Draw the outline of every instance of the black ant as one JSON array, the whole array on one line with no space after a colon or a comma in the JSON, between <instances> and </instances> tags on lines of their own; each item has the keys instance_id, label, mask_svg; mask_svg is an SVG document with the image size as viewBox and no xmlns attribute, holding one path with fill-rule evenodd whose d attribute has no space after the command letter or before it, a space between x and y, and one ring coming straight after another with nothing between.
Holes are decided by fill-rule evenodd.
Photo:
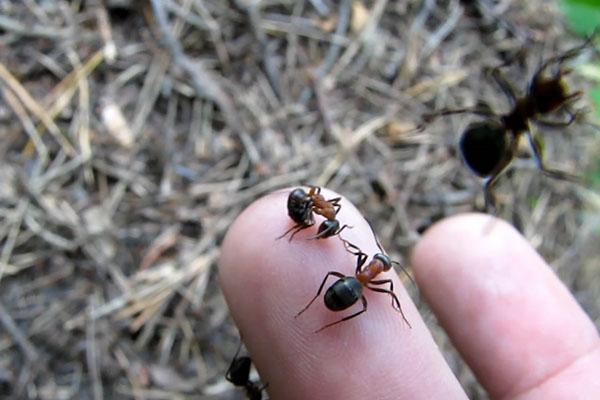
<instances>
[{"instance_id":1,"label":"black ant","mask_svg":"<svg viewBox=\"0 0 600 400\"><path fill-rule=\"evenodd\" d=\"M252 360L249 356L244 356L238 357L241 347L241 343L226 373L226 379L234 385L238 387L242 387L246 390L246 395L249 400L263 400L262 392L267 386L266 384L261 386L256 382L252 382L249 377Z\"/></svg>"},{"instance_id":2,"label":"black ant","mask_svg":"<svg viewBox=\"0 0 600 400\"><path fill-rule=\"evenodd\" d=\"M325 306L332 311L341 311L347 309L353 305L360 299L363 306L361 310L339 320L328 324L314 332L317 333L332 326L355 317L367 311L367 300L363 293L364 287L376 292L387 293L392 297L392 307L401 314L403 319L410 328L411 326L403 312L398 298L394 292L392 279L374 280L380 273L390 270L393 264L400 264L391 260L389 256L385 254L375 235L377 244L381 252L376 254L365 266L368 257L358 247L343 239L346 250L357 257L357 264L354 276L347 276L339 272L333 271L328 272L321 284L315 296L295 317L296 318L309 308L312 303L319 297L329 276L335 276L340 278L330 286L325 293L324 298ZM389 289L372 287L389 284Z\"/></svg>"},{"instance_id":3,"label":"black ant","mask_svg":"<svg viewBox=\"0 0 600 400\"><path fill-rule=\"evenodd\" d=\"M311 185L308 192L301 188L297 188L290 192L287 203L288 215L296 224L277 239L281 239L289 233L293 231L289 239L291 241L295 234L315 224L313 212L327 218L319 226L317 234L309 239L314 239L325 238L337 235L345 229L349 225L343 225L340 229L340 224L336 217L341 207L340 203L341 197L326 200L320 193L322 188Z\"/></svg>"},{"instance_id":4,"label":"black ant","mask_svg":"<svg viewBox=\"0 0 600 400\"><path fill-rule=\"evenodd\" d=\"M485 120L469 124L461 136L459 147L466 164L477 175L486 179L484 190L485 210L495 209L492 188L501 174L516 156L519 140L522 135L526 135L538 167L545 175L558 179L573 181L578 181L577 177L568 173L548 167L543 160L541 147L532 134L529 122L536 122L542 125L557 127L564 127L573 123L580 113L569 110L568 105L581 96L581 91L569 92L563 77L571 71L562 68L563 63L577 55L592 42L593 34L584 44L555 57L550 58L539 67L531 79L526 95L522 97L517 97L513 88L500 72L499 67L492 69L492 76L510 102L512 109L507 114L499 115L488 109L482 108L466 108L450 110L444 110L425 116L426 124L438 116L465 113L471 113L487 117ZM563 109L569 118L563 121L550 121L540 120L539 116ZM558 70L548 77L546 71L551 65L556 65Z\"/></svg>"}]
</instances>

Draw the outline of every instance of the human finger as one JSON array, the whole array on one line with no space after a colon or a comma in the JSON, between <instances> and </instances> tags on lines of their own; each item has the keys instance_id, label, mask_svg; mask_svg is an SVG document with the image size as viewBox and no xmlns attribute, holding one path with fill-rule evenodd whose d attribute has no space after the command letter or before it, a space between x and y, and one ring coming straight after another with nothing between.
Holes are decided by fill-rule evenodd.
<instances>
[{"instance_id":1,"label":"human finger","mask_svg":"<svg viewBox=\"0 0 600 400\"><path fill-rule=\"evenodd\" d=\"M233 317L272 397L276 399L327 399L332 398L355 399L429 399L433 398L464 399L465 394L445 362L426 327L395 273L390 270L377 279L391 279L411 329L392 307L390 295L367 290L368 312L315 334L316 329L361 309L360 301L350 309L340 312L332 312L326 308L321 297L298 318L293 318L314 296L327 271L339 271L346 275L353 275L356 265L356 257L346 251L338 237L318 240L305 240L315 234L316 226L298 233L290 243L287 238L275 239L293 225L286 211L287 190L266 196L249 206L230 227L221 249L220 276L221 285ZM343 236L371 257L379 251L368 224L356 209L343 198L342 208L337 216L341 223L354 227L344 231ZM324 190L326 198L337 197L335 193ZM325 289L336 280L329 279Z\"/></svg>"},{"instance_id":2,"label":"human finger","mask_svg":"<svg viewBox=\"0 0 600 400\"><path fill-rule=\"evenodd\" d=\"M589 398L600 398L600 341L595 326L545 262L516 230L508 224L487 215L470 214L450 218L435 225L428 231L414 249L412 263L416 278L422 293L455 344L480 381L494 398L510 399ZM556 397L565 390L570 391L568 397Z\"/></svg>"}]
</instances>

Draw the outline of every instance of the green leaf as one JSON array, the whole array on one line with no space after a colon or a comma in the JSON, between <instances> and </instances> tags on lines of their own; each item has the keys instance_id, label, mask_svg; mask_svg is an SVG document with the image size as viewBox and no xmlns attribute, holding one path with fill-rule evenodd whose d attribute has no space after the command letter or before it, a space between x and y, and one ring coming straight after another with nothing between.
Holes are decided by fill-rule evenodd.
<instances>
[{"instance_id":1,"label":"green leaf","mask_svg":"<svg viewBox=\"0 0 600 400\"><path fill-rule=\"evenodd\" d=\"M585 35L590 35L600 24L600 0L561 0L561 7L566 15L568 21L571 26L578 34Z\"/></svg>"}]
</instances>

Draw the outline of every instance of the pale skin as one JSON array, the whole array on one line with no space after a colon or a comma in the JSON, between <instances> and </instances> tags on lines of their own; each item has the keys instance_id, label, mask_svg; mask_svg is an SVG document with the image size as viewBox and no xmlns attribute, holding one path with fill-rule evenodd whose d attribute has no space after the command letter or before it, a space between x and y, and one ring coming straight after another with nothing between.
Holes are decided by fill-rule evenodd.
<instances>
[{"instance_id":1,"label":"pale skin","mask_svg":"<svg viewBox=\"0 0 600 400\"><path fill-rule=\"evenodd\" d=\"M391 279L412 330L393 309L389 295L367 291L368 312L316 334L316 329L360 309L360 302L347 311L331 312L320 298L296 320L294 316L313 297L327 272L335 270L350 276L354 271L357 259L346 251L337 237L320 240L304 240L315 234L316 227L300 232L292 241L274 240L293 225L286 212L287 191L279 191L256 201L243 212L229 229L221 249L220 282L231 312L272 399L467 399L466 394L450 370L396 273L392 271L382 274L381 279ZM595 326L545 262L516 230L506 223L481 214L466 214L446 219L429 229L413 250L410 262L419 290L463 357L492 398L505 400L600 399L600 339ZM368 226L358 211L344 198L338 220L353 227L341 235L371 256L379 251ZM334 192L323 190L326 198L338 197ZM336 280L331 278L326 288Z\"/></svg>"}]
</instances>

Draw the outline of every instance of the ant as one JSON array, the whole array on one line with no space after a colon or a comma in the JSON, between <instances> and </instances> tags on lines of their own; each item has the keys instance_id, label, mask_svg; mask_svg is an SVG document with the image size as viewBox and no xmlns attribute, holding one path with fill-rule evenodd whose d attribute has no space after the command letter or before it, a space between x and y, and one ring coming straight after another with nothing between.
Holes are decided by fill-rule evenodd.
<instances>
[{"instance_id":1,"label":"ant","mask_svg":"<svg viewBox=\"0 0 600 400\"><path fill-rule=\"evenodd\" d=\"M478 176L486 179L484 188L485 210L495 210L495 203L492 188L502 173L516 157L519 139L522 135L526 136L531 147L537 166L545 175L561 180L578 181L577 177L568 173L547 167L543 159L542 148L531 132L530 122L552 127L565 127L570 125L578 118L580 111L572 112L568 106L582 95L581 91L569 92L564 77L571 71L562 67L563 63L579 54L584 48L590 45L595 34L591 35L583 44L554 57L550 58L540 65L530 81L527 92L523 97L517 97L513 88L500 72L500 66L491 71L492 76L510 103L511 109L507 114L499 115L488 109L482 108L465 108L439 111L425 116L425 123L430 122L437 116L466 113L473 113L487 118L482 121L474 122L468 125L461 137L459 145L462 156L468 167ZM563 121L550 121L542 120L538 117L562 109L569 117ZM557 67L556 71L548 76L547 71L553 64Z\"/></svg>"},{"instance_id":2,"label":"ant","mask_svg":"<svg viewBox=\"0 0 600 400\"><path fill-rule=\"evenodd\" d=\"M241 347L241 343L226 373L226 379L234 385L238 387L242 387L246 390L246 395L249 400L263 400L262 393L267 386L267 384L259 386L257 382L252 382L249 377L252 360L249 356L244 356L238 357Z\"/></svg>"},{"instance_id":3,"label":"ant","mask_svg":"<svg viewBox=\"0 0 600 400\"><path fill-rule=\"evenodd\" d=\"M314 297L295 317L296 318L306 311L310 306L320 295L329 276L335 276L339 278L327 290L324 295L325 306L332 311L340 311L348 309L360 299L363 307L361 310L334 322L325 325L319 329L315 333L321 332L325 329L358 316L367 311L367 300L363 293L365 287L375 292L388 293L392 298L392 307L401 314L405 323L411 327L403 312L398 298L394 292L392 279L374 280L380 273L391 270L393 264L401 265L391 260L389 256L385 254L376 236L375 237L378 247L381 252L374 255L372 259L365 265L368 258L367 254L363 253L357 246L343 239L346 250L357 257L357 264L354 276L347 276L339 272L331 271L327 273ZM374 286L389 284L389 289ZM406 274L410 277L407 272L403 269Z\"/></svg>"},{"instance_id":4,"label":"ant","mask_svg":"<svg viewBox=\"0 0 600 400\"><path fill-rule=\"evenodd\" d=\"M341 197L326 200L320 193L322 188L310 185L308 193L303 188L297 188L290 192L287 203L288 215L296 224L277 239L281 239L289 233L293 231L289 239L290 242L295 234L315 224L313 212L327 218L319 226L317 234L307 239L314 239L325 238L337 235L345 229L349 225L343 225L340 229L340 224L336 217L341 207L340 203Z\"/></svg>"}]
</instances>

